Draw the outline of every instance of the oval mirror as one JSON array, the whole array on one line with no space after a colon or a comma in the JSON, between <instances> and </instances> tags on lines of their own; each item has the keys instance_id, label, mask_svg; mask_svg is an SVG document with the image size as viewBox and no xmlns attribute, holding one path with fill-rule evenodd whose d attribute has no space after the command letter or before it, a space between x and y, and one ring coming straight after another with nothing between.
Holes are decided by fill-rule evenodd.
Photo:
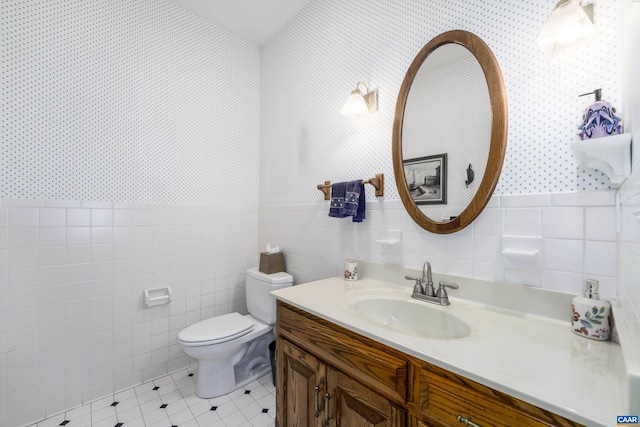
<instances>
[{"instance_id":1,"label":"oval mirror","mask_svg":"<svg viewBox=\"0 0 640 427\"><path fill-rule=\"evenodd\" d=\"M395 180L401 200L410 216L423 228L431 232L444 234L458 231L470 224L486 206L497 184L505 155L507 135L507 104L503 78L497 61L488 46L478 37L466 31L454 30L438 35L419 52L406 73L397 100L393 132L393 160Z\"/></svg>"}]
</instances>

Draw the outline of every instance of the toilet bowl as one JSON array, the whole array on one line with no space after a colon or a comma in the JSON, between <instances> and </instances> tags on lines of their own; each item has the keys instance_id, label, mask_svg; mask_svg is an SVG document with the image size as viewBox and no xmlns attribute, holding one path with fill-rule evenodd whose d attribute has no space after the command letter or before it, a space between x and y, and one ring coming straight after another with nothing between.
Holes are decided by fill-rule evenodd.
<instances>
[{"instance_id":1,"label":"toilet bowl","mask_svg":"<svg viewBox=\"0 0 640 427\"><path fill-rule=\"evenodd\" d=\"M271 369L268 346L275 338L272 330L275 323L275 298L270 295L271 291L292 285L292 276L286 273L264 274L255 268L247 270L245 282L248 314L231 313L203 320L185 328L178 334L178 342L185 353L200 362L196 382L196 395L202 398L211 398L226 394L243 386L269 373Z\"/></svg>"}]
</instances>

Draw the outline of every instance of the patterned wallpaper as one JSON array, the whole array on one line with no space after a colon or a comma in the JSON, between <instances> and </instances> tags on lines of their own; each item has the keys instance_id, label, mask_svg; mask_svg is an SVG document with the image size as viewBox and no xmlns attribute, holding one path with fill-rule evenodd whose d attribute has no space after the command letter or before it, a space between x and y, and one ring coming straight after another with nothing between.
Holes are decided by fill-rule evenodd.
<instances>
[{"instance_id":1,"label":"patterned wallpaper","mask_svg":"<svg viewBox=\"0 0 640 427\"><path fill-rule=\"evenodd\" d=\"M93 200L178 204L257 205L259 185L260 203L267 205L321 203L323 194L314 188L318 183L370 177L382 171L387 177L386 199L397 199L391 160L391 134L396 97L405 72L418 50L435 35L455 27L472 31L487 41L502 67L508 94L510 115L508 152L497 194L562 192L610 188L608 178L600 172L577 166L568 142L576 140L576 128L587 99L576 96L602 86L604 97L621 109L621 30L622 0L595 0L598 37L558 56L545 56L533 42L554 4L554 0L508 2L489 0L479 2L407 0L314 0L264 46L258 47L164 0L109 1L33 0L5 0L0 2L1 36L3 40L1 110L0 197ZM341 116L337 111L359 79L379 90L380 111L370 117L353 119Z\"/></svg>"},{"instance_id":2,"label":"patterned wallpaper","mask_svg":"<svg viewBox=\"0 0 640 427\"><path fill-rule=\"evenodd\" d=\"M2 55L0 197L111 201L236 206L258 206L257 197L247 197L258 185L259 98L259 47L164 0L54 0L2 0L0 4Z\"/></svg>"},{"instance_id":3,"label":"patterned wallpaper","mask_svg":"<svg viewBox=\"0 0 640 427\"><path fill-rule=\"evenodd\" d=\"M545 193L608 189L611 183L603 173L578 166L568 144L578 139L576 133L583 109L591 100L577 96L601 87L605 98L621 109L621 30L622 0L595 1L596 37L558 55L547 56L533 43L555 4L555 0L506 2L498 0L472 2L459 0L350 0L315 0L306 7L262 48L261 98L261 205L320 203L323 195L315 187L326 180L341 181L369 177L382 171L387 176L386 199L398 199L393 177L391 138L396 98L407 68L422 46L439 33L453 29L465 29L478 35L489 45L500 64L506 84L509 107L509 136L507 154L497 194ZM365 118L351 119L338 114L342 104L359 79L379 90L379 112ZM368 188L368 197L373 199L373 190Z\"/></svg>"}]
</instances>

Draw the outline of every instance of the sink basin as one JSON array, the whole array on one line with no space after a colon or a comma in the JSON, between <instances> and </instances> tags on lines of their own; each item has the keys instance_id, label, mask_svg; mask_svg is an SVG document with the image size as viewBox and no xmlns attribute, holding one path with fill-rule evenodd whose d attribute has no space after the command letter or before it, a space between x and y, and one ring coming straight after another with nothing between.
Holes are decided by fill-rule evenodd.
<instances>
[{"instance_id":1,"label":"sink basin","mask_svg":"<svg viewBox=\"0 0 640 427\"><path fill-rule=\"evenodd\" d=\"M450 308L433 305L424 302L407 299L392 299L383 297L357 298L351 306L354 312L360 317L375 325L400 333L424 338L445 340L458 339L469 336L472 332L472 327L460 318L449 312Z\"/></svg>"}]
</instances>

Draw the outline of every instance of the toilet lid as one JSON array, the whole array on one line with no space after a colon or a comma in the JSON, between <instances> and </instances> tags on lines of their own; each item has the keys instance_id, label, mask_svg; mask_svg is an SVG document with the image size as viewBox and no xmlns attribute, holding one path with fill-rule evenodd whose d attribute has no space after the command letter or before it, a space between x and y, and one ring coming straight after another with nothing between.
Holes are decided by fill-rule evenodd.
<instances>
[{"instance_id":1,"label":"toilet lid","mask_svg":"<svg viewBox=\"0 0 640 427\"><path fill-rule=\"evenodd\" d=\"M182 330L178 335L178 339L184 342L196 343L197 342L222 342L244 335L252 330L255 326L254 322L236 312L234 312L200 321Z\"/></svg>"}]
</instances>

